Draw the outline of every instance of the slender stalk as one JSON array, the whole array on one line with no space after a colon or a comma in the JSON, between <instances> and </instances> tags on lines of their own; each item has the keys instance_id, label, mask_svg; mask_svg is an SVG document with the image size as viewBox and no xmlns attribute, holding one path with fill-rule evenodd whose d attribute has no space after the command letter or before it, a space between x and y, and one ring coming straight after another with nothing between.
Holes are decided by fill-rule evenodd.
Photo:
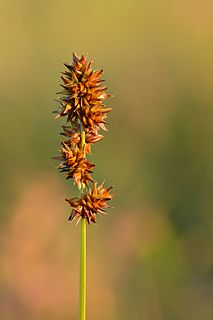
<instances>
[{"instance_id":1,"label":"slender stalk","mask_svg":"<svg viewBox=\"0 0 213 320\"><path fill-rule=\"evenodd\" d=\"M79 309L80 315L80 320L85 320L86 318L86 219L81 219L80 236L80 292L79 305L80 311ZM85 144L85 131L83 131L81 126L81 146L82 150ZM82 195L84 189L84 185L83 184L80 191L81 195Z\"/></svg>"},{"instance_id":2,"label":"slender stalk","mask_svg":"<svg viewBox=\"0 0 213 320\"><path fill-rule=\"evenodd\" d=\"M80 238L81 236L80 253L80 320L85 320L86 318L86 221L85 219L81 219L81 229L80 234L81 232Z\"/></svg>"}]
</instances>

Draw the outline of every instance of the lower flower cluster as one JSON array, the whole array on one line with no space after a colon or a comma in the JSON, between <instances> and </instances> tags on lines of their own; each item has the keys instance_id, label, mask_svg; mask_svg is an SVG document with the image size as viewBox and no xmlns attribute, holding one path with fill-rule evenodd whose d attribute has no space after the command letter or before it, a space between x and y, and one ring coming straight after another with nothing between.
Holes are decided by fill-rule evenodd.
<instances>
[{"instance_id":1,"label":"lower flower cluster","mask_svg":"<svg viewBox=\"0 0 213 320\"><path fill-rule=\"evenodd\" d=\"M92 222L96 223L96 218L97 214L105 213L104 209L102 208L107 208L111 207L106 203L106 201L111 200L112 196L110 192L111 187L107 189L104 188L103 183L98 187L97 188L97 183L94 183L93 188L88 191L87 193L83 194L81 198L77 198L65 199L70 205L72 207L72 211L70 216L69 219L71 222L74 218L79 217L86 218L89 224L92 220Z\"/></svg>"},{"instance_id":2,"label":"lower flower cluster","mask_svg":"<svg viewBox=\"0 0 213 320\"><path fill-rule=\"evenodd\" d=\"M60 161L58 168L59 172L65 173L66 180L72 178L80 191L82 195L78 198L65 199L70 205L72 209L69 219L71 221L77 217L81 217L82 219L86 219L88 223L93 222L95 223L97 214L105 213L104 209L110 206L106 202L112 199L110 192L111 188L105 189L103 182L99 187L94 181L91 175L95 165L86 159L86 155L91 153L91 145L101 140L103 137L99 132L100 128L106 130L105 123L106 114L112 109L106 107L103 102L109 95L104 91L108 88L101 85L101 77L104 70L92 70L92 66L93 62L87 63L85 56L79 57L73 53L73 64L65 64L68 70L64 72L64 76L62 78L63 82L62 86L64 90L59 94L63 94L58 100L60 106L56 112L57 114L56 118L67 116L66 125L63 125L61 134L64 138L61 142L60 155L53 158Z\"/></svg>"}]
</instances>

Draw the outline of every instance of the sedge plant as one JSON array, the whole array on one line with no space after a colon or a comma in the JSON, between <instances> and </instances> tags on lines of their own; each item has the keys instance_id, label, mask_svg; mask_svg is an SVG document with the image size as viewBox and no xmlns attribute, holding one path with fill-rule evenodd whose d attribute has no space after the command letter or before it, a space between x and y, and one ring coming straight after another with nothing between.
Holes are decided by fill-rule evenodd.
<instances>
[{"instance_id":1,"label":"sedge plant","mask_svg":"<svg viewBox=\"0 0 213 320\"><path fill-rule=\"evenodd\" d=\"M106 130L106 114L112 110L104 105L104 100L110 96L106 91L107 87L103 85L103 80L101 78L103 74L103 69L99 70L95 70L92 68L94 61L88 62L84 54L80 57L73 53L73 62L64 64L66 68L61 78L63 82L60 86L63 88L56 100L60 104L56 112L56 118L65 118L65 123L62 127L62 132L60 133L63 137L59 151L60 155L53 158L60 161L58 168L59 172L65 173L66 179L73 179L73 182L77 187L79 191L79 197L65 198L65 201L71 206L71 212L68 219L70 221L77 219L80 224L80 285L79 320L86 320L86 232L87 224L96 223L97 215L106 214L105 209L110 206L106 203L113 197L110 193L111 187L105 188L103 183L98 185L92 177L93 169L96 166L87 159L87 155L91 153L91 145L101 140L104 136L100 134L100 130Z\"/></svg>"}]
</instances>

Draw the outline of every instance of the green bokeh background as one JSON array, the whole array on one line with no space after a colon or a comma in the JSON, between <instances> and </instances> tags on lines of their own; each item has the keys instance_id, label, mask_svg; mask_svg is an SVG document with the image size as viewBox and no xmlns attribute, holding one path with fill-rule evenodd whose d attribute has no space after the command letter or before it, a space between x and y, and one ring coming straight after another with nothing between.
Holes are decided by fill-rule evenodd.
<instances>
[{"instance_id":1,"label":"green bokeh background","mask_svg":"<svg viewBox=\"0 0 213 320\"><path fill-rule=\"evenodd\" d=\"M51 112L56 108L55 92L59 91L60 73L64 70L63 62L71 60L72 51L87 54L89 59L95 58L95 68L104 68L104 76L110 92L115 96L106 102L113 110L108 117L110 127L103 141L93 147L92 161L96 164L95 177L100 183L105 177L107 186L113 183L115 195L112 208L107 216L88 228L88 319L115 320L189 320L212 320L213 270L212 240L213 178L213 89L213 3L209 0L178 1L174 0L73 1L69 0L54 1L1 0L0 20L1 30L1 92L0 143L1 147L0 224L0 320L65 320L78 318L78 288L79 228L66 222L70 210L62 198L76 194L75 188L53 169L55 165L50 156L57 154L60 140L58 133L63 120L55 120Z\"/></svg>"}]
</instances>

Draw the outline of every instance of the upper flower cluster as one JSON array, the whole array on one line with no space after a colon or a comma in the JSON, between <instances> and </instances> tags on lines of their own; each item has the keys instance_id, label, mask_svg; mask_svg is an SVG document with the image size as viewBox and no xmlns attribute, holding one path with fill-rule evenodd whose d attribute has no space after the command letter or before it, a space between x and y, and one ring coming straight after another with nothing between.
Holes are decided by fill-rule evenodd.
<instances>
[{"instance_id":1,"label":"upper flower cluster","mask_svg":"<svg viewBox=\"0 0 213 320\"><path fill-rule=\"evenodd\" d=\"M105 124L106 113L112 109L110 108L106 108L103 102L108 96L111 96L104 91L108 88L102 85L103 80L101 78L103 70L92 70L93 61L88 63L83 54L80 58L74 53L73 56L73 64L66 63L67 70L63 74L62 78L63 82L62 86L63 90L60 97L58 99L60 106L56 112L57 114L56 118L66 116L68 121L75 122L76 119L79 119L85 129L94 130L98 128L106 129Z\"/></svg>"},{"instance_id":2,"label":"upper flower cluster","mask_svg":"<svg viewBox=\"0 0 213 320\"><path fill-rule=\"evenodd\" d=\"M103 81L101 78L104 70L92 70L93 61L88 63L84 55L79 57L73 52L73 64L65 64L67 69L63 74L62 78L63 84L62 83L63 90L57 100L59 103L59 108L53 112L57 113L56 118L62 117L66 117L66 125L63 125L61 135L66 138L61 142L60 155L53 158L62 162L58 165L59 172L65 172L66 179L73 178L79 189L81 189L81 197L78 199L75 198L67 200L73 209L70 218L71 221L77 216L87 219L88 223L91 221L96 222L96 214L103 212L103 207L107 207L106 202L112 198L108 191L112 188L105 189L102 183L98 188L91 176L92 170L96 166L86 159L86 154L91 153L91 145L101 140L103 137L99 132L100 129L106 130L106 120L107 113L112 110L104 105L104 100L110 96L106 91L107 87L102 85ZM90 183L93 183L93 189L90 188Z\"/></svg>"}]
</instances>

